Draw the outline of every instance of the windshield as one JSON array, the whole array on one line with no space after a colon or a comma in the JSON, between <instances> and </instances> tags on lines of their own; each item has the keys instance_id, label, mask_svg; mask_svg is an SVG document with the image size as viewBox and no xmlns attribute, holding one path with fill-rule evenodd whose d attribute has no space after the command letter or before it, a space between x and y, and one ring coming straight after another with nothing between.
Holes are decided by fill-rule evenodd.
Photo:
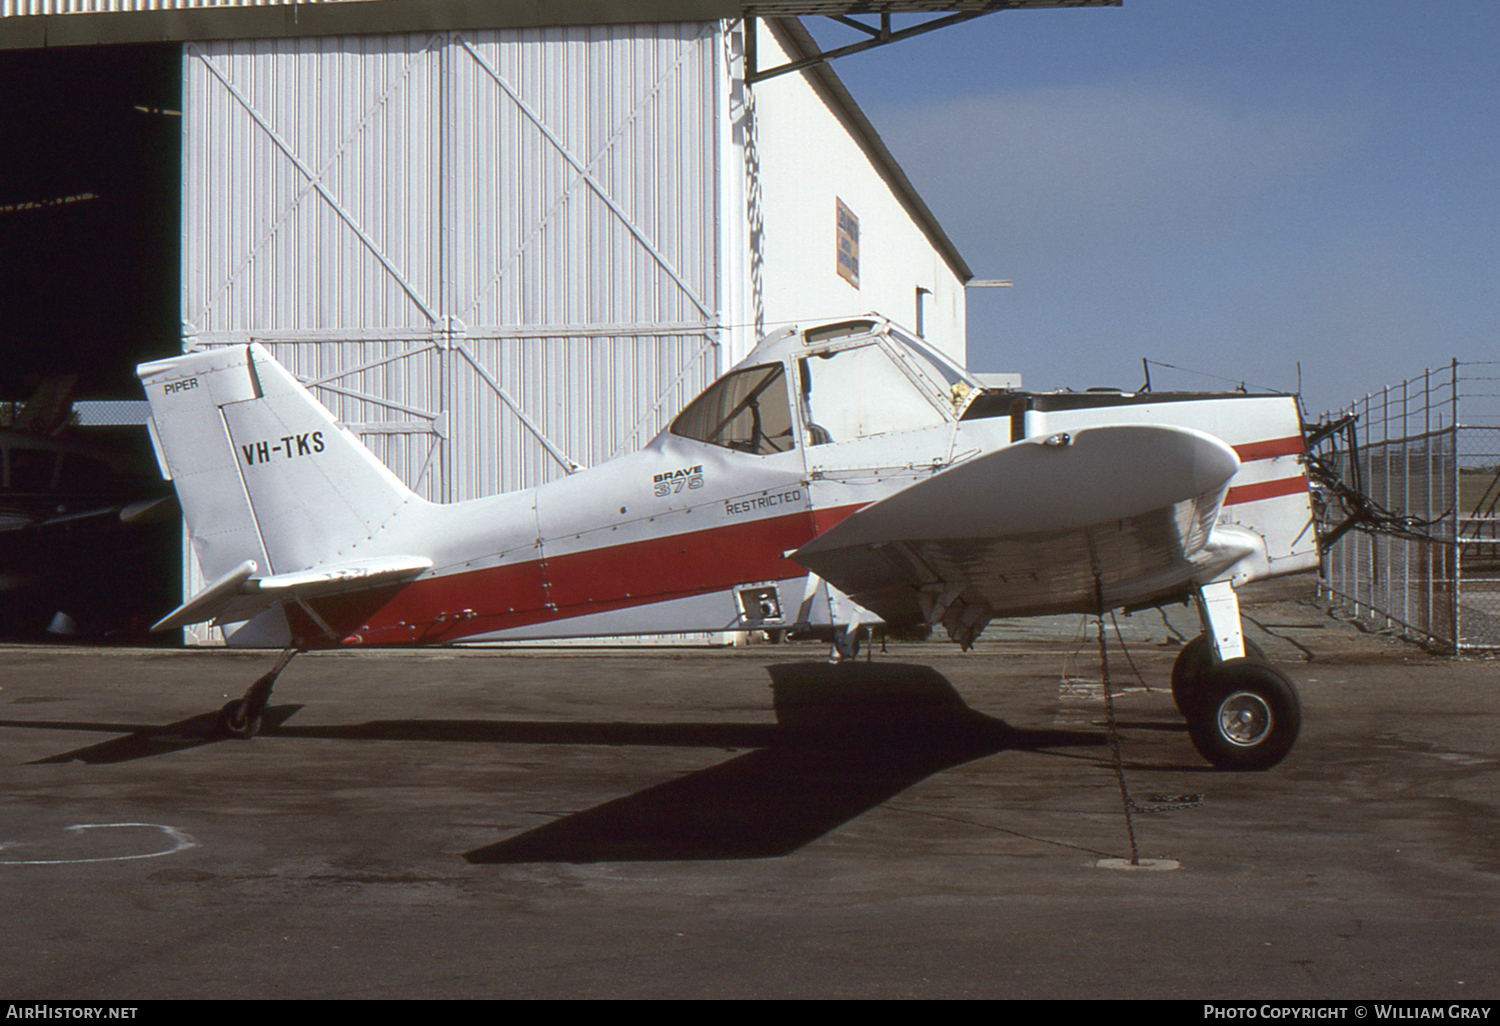
<instances>
[{"instance_id":1,"label":"windshield","mask_svg":"<svg viewBox=\"0 0 1500 1026\"><path fill-rule=\"evenodd\" d=\"M964 396L980 388L974 379L947 356L932 348L926 343L892 331L891 340L898 349L905 348L902 356L935 384L941 386L950 397Z\"/></svg>"}]
</instances>

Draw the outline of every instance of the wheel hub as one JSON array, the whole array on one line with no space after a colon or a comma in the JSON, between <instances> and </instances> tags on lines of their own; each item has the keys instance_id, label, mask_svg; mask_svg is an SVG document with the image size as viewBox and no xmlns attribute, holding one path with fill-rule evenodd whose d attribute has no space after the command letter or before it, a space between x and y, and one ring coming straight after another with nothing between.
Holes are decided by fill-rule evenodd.
<instances>
[{"instance_id":1,"label":"wheel hub","mask_svg":"<svg viewBox=\"0 0 1500 1026\"><path fill-rule=\"evenodd\" d=\"M1240 747L1252 747L1263 741L1270 732L1273 724L1271 709L1265 700L1252 692L1239 691L1226 698L1219 706L1218 721L1221 734L1230 743Z\"/></svg>"}]
</instances>

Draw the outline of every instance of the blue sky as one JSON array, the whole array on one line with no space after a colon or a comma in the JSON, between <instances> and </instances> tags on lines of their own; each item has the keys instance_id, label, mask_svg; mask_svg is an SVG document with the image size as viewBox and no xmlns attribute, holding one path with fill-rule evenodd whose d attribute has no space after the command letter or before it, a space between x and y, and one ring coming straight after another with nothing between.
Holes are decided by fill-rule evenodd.
<instances>
[{"instance_id":1,"label":"blue sky","mask_svg":"<svg viewBox=\"0 0 1500 1026\"><path fill-rule=\"evenodd\" d=\"M1020 371L1031 388L1141 385L1142 357L1201 373L1152 368L1154 387L1210 388L1222 384L1206 374L1290 391L1300 385L1313 415L1450 360L1500 360L1500 4L1477 0L1125 0L1124 7L1004 12L833 63L978 277L1014 279L1012 289L970 290L968 363L977 371ZM821 18L805 20L824 45L855 41L856 35Z\"/></svg>"}]
</instances>

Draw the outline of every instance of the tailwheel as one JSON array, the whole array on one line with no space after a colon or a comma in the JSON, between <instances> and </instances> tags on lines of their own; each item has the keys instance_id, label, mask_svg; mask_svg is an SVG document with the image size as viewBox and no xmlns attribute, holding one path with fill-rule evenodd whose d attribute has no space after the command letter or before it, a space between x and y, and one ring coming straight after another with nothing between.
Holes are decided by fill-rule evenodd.
<instances>
[{"instance_id":1,"label":"tailwheel","mask_svg":"<svg viewBox=\"0 0 1500 1026\"><path fill-rule=\"evenodd\" d=\"M219 723L224 732L233 738L246 739L254 737L259 731L261 720L260 711L253 710L245 698L230 700L221 709L219 715Z\"/></svg>"},{"instance_id":2,"label":"tailwheel","mask_svg":"<svg viewBox=\"0 0 1500 1026\"><path fill-rule=\"evenodd\" d=\"M1199 677L1192 693L1192 709L1186 713L1192 745L1216 768L1238 770L1266 770L1278 764L1289 753L1300 731L1300 702L1292 681L1276 668L1252 657L1226 660Z\"/></svg>"},{"instance_id":3,"label":"tailwheel","mask_svg":"<svg viewBox=\"0 0 1500 1026\"><path fill-rule=\"evenodd\" d=\"M259 732L263 713L277 678L284 668L301 649L294 644L286 649L271 670L256 680L240 698L229 701L219 711L219 724L223 731L231 737L242 739L252 738Z\"/></svg>"}]
</instances>

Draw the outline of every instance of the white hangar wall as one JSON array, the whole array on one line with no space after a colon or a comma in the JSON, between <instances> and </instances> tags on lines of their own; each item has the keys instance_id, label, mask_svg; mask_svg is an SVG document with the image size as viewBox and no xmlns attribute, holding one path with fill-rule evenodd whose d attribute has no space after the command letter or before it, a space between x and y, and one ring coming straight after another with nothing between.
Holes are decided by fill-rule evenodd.
<instances>
[{"instance_id":1,"label":"white hangar wall","mask_svg":"<svg viewBox=\"0 0 1500 1026\"><path fill-rule=\"evenodd\" d=\"M872 152L857 112L813 73L792 73L755 83L743 121L750 138L750 165L759 169L759 208L750 215L759 225L759 281L749 281L747 300L766 328L877 312L923 336L963 364L966 358L965 269L947 250L946 239L933 239L938 228L912 207L905 180L898 186L891 178L902 174L887 154ZM770 69L802 55L785 26L762 22L757 38L759 66ZM837 263L840 208L857 229L857 275Z\"/></svg>"}]
</instances>

